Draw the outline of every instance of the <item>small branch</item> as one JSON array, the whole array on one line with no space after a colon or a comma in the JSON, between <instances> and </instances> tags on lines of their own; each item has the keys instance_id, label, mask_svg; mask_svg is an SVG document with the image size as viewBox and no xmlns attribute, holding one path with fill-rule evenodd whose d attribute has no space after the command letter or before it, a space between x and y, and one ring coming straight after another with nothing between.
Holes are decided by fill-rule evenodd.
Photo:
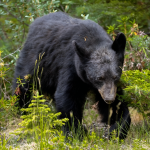
<instances>
[{"instance_id":1,"label":"small branch","mask_svg":"<svg viewBox=\"0 0 150 150\"><path fill-rule=\"evenodd\" d=\"M127 41L129 45L131 52L133 50L131 45L129 41Z\"/></svg>"},{"instance_id":2,"label":"small branch","mask_svg":"<svg viewBox=\"0 0 150 150\"><path fill-rule=\"evenodd\" d=\"M0 23L1 28L5 38L8 39L8 35L7 34L4 30L2 25Z\"/></svg>"},{"instance_id":3,"label":"small branch","mask_svg":"<svg viewBox=\"0 0 150 150\"><path fill-rule=\"evenodd\" d=\"M62 5L60 5L62 10L63 10L64 13L65 11L65 10Z\"/></svg>"}]
</instances>

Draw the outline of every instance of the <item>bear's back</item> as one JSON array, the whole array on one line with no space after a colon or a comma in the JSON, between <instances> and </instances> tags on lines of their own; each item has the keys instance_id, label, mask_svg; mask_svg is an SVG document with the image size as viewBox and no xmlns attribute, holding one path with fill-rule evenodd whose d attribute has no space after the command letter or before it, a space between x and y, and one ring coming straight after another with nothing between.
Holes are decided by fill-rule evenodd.
<instances>
[{"instance_id":1,"label":"bear's back","mask_svg":"<svg viewBox=\"0 0 150 150\"><path fill-rule=\"evenodd\" d=\"M39 59L39 54L44 54L45 57L49 58L49 64L53 63L56 58L60 60L56 64L63 62L65 62L69 54L69 58L73 61L75 53L72 41L74 41L87 50L91 49L94 51L102 45L103 46L112 44L112 41L103 28L96 23L90 20L86 20L78 19L71 17L64 13L60 12L54 12L56 13L51 13L47 15L37 18L30 26L28 37L20 54L20 57L22 62L26 62L26 60L30 60L29 63L31 67L32 71L35 63L35 61Z\"/></svg>"},{"instance_id":2,"label":"bear's back","mask_svg":"<svg viewBox=\"0 0 150 150\"><path fill-rule=\"evenodd\" d=\"M43 34L44 36L52 31L53 32L54 32L56 36L58 32L59 36L60 34L65 35L64 33L69 34L72 36L72 31L74 31L76 35L81 35L92 36L91 39L97 39L95 38L106 39L110 39L107 34L103 28L93 21L89 20L84 20L71 17L66 14L62 12L54 12L56 13L51 13L47 15L37 18L30 26L29 35L32 34L32 37L37 35L38 34L42 35ZM79 38L80 37L76 38L79 39Z\"/></svg>"}]
</instances>

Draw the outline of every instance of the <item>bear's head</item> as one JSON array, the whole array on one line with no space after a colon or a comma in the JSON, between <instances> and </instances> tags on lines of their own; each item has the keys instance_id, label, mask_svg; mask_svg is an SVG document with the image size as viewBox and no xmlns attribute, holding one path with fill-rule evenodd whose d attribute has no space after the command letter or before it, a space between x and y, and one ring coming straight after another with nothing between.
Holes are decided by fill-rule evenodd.
<instances>
[{"instance_id":1,"label":"bear's head","mask_svg":"<svg viewBox=\"0 0 150 150\"><path fill-rule=\"evenodd\" d=\"M120 79L121 76L124 59L124 55L126 42L126 38L124 34L123 33L119 33L114 41L115 42L107 42L107 41L96 45L87 47L86 49L84 45L79 45L76 41L72 41L75 47L76 55L78 62L76 62L76 67L77 73L82 80L87 83L92 85L92 86L98 90L101 96L106 103L110 104L115 100L117 89L117 84Z\"/></svg>"}]
</instances>

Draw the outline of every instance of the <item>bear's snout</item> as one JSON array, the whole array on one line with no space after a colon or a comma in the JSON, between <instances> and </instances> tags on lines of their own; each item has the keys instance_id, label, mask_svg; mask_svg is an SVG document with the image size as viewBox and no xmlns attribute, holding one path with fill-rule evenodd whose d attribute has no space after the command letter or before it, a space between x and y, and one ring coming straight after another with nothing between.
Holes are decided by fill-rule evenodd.
<instances>
[{"instance_id":1,"label":"bear's snout","mask_svg":"<svg viewBox=\"0 0 150 150\"><path fill-rule=\"evenodd\" d=\"M99 92L104 101L108 104L110 104L114 102L116 97L117 87L113 84L112 83L110 87L110 83L109 85L105 84L99 89L98 90Z\"/></svg>"}]
</instances>

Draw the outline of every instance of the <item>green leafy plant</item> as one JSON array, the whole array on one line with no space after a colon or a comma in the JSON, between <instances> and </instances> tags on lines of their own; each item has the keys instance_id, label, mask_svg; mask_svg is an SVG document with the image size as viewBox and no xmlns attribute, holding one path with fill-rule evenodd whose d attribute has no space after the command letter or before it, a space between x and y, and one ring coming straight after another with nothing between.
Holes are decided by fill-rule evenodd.
<instances>
[{"instance_id":1,"label":"green leafy plant","mask_svg":"<svg viewBox=\"0 0 150 150\"><path fill-rule=\"evenodd\" d=\"M28 108L22 108L21 111L23 111L27 113L27 114L21 116L21 117L23 120L20 124L21 128L17 129L16 132L18 134L22 133L23 130L24 135L29 134L36 134L40 136L42 136L43 130L44 132L44 134L56 134L60 131L58 129L64 125L68 120L67 118L62 119L58 119L58 116L62 113L52 113L50 108L45 104L43 103L47 100L41 98L43 98L43 95L39 95L39 93L40 92L36 91L36 95L32 97L34 98L29 105Z\"/></svg>"},{"instance_id":2,"label":"green leafy plant","mask_svg":"<svg viewBox=\"0 0 150 150\"><path fill-rule=\"evenodd\" d=\"M0 96L1 97L2 91L3 91L4 94L6 90L6 85L5 84L4 78L6 76L6 72L9 69L5 67L4 61L2 60L1 54L2 54L2 51L0 51L0 89L1 89ZM3 90L4 90L4 91Z\"/></svg>"},{"instance_id":3,"label":"green leafy plant","mask_svg":"<svg viewBox=\"0 0 150 150\"><path fill-rule=\"evenodd\" d=\"M113 25L107 26L107 31L112 37L114 41L116 35L116 33L118 30L124 33L126 37L127 41L125 57L123 70L132 70L136 69L140 70L145 69L149 69L150 67L150 49L149 51L150 45L150 37L147 36L144 32L139 30L138 24L135 23L135 20L131 21L128 17L123 17L119 20L117 20L119 24L120 25Z\"/></svg>"},{"instance_id":4,"label":"green leafy plant","mask_svg":"<svg viewBox=\"0 0 150 150\"><path fill-rule=\"evenodd\" d=\"M10 145L9 147L7 146L6 145L8 141L7 139L6 141L5 134L3 138L2 137L0 134L0 149L3 150L12 150L13 149Z\"/></svg>"},{"instance_id":5,"label":"green leafy plant","mask_svg":"<svg viewBox=\"0 0 150 150\"><path fill-rule=\"evenodd\" d=\"M115 39L116 34L115 31L119 28L115 27L116 25L115 24L113 25L107 26L108 29L107 30L108 34L113 38L114 41Z\"/></svg>"},{"instance_id":6,"label":"green leafy plant","mask_svg":"<svg viewBox=\"0 0 150 150\"><path fill-rule=\"evenodd\" d=\"M16 113L16 110L14 106L14 105L16 101L16 96L9 96L9 99L6 99L7 95L7 90L5 80L6 74L6 70L7 72L8 68L6 68L5 64L1 57L2 50L1 52L0 50L0 125L3 129L4 124L5 126L8 120L9 119L14 115L15 117Z\"/></svg>"},{"instance_id":7,"label":"green leafy plant","mask_svg":"<svg viewBox=\"0 0 150 150\"><path fill-rule=\"evenodd\" d=\"M139 111L142 112L143 116L144 116L149 112L150 108L150 70L141 70L143 71L135 70L127 70L129 71L124 71L122 75L121 80L123 83L125 94L125 101L127 101L130 107L138 108Z\"/></svg>"}]
</instances>

